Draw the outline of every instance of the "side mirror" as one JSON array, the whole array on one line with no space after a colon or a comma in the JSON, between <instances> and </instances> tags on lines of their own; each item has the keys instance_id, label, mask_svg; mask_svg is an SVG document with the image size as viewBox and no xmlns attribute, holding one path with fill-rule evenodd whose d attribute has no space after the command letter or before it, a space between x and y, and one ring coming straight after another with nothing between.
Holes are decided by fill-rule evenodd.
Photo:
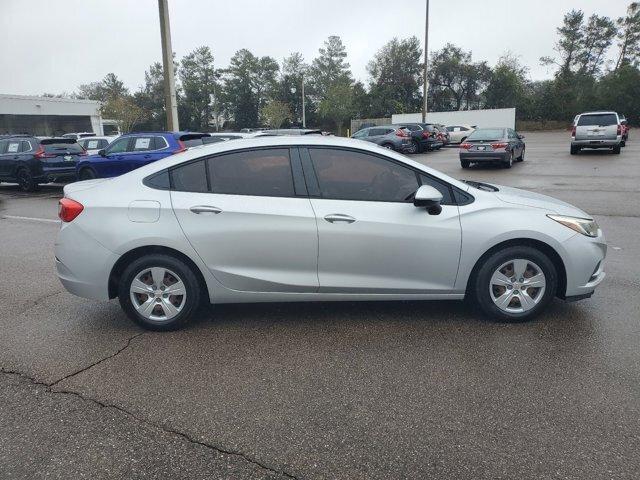
<instances>
[{"instance_id":1,"label":"side mirror","mask_svg":"<svg viewBox=\"0 0 640 480\"><path fill-rule=\"evenodd\" d=\"M421 185L415 193L413 204L417 207L425 207L430 215L437 215L441 213L442 209L440 203L443 197L441 193L433 187L429 185Z\"/></svg>"},{"instance_id":2,"label":"side mirror","mask_svg":"<svg viewBox=\"0 0 640 480\"><path fill-rule=\"evenodd\" d=\"M106 157L106 153L105 149L102 149L98 151L98 155L100 155L102 157Z\"/></svg>"}]
</instances>

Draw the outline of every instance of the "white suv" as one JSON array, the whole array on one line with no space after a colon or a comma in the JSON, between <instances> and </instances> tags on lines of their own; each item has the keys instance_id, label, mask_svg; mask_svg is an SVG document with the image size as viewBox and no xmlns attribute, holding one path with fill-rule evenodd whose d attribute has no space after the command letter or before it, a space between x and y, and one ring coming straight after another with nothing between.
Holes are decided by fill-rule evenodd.
<instances>
[{"instance_id":1,"label":"white suv","mask_svg":"<svg viewBox=\"0 0 640 480\"><path fill-rule=\"evenodd\" d=\"M570 152L573 155L579 153L583 148L602 149L602 148L611 149L616 154L620 154L622 143L622 126L617 112L605 111L588 112L577 115L574 120L572 131L572 135Z\"/></svg>"}]
</instances>

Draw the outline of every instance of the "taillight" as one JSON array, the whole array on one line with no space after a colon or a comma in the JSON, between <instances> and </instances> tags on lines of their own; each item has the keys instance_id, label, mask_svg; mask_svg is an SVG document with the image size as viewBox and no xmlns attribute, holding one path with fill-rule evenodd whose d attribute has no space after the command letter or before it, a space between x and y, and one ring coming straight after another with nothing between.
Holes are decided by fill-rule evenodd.
<instances>
[{"instance_id":1,"label":"taillight","mask_svg":"<svg viewBox=\"0 0 640 480\"><path fill-rule=\"evenodd\" d=\"M179 147L178 149L173 151L174 154L183 152L187 150L187 148L185 144L180 140L177 141Z\"/></svg>"},{"instance_id":2,"label":"taillight","mask_svg":"<svg viewBox=\"0 0 640 480\"><path fill-rule=\"evenodd\" d=\"M507 147L508 145L508 143L493 143L491 145L493 149L503 149Z\"/></svg>"},{"instance_id":3,"label":"taillight","mask_svg":"<svg viewBox=\"0 0 640 480\"><path fill-rule=\"evenodd\" d=\"M408 133L402 129L397 129L395 135L396 133L396 136L405 138L410 136L408 134Z\"/></svg>"},{"instance_id":4,"label":"taillight","mask_svg":"<svg viewBox=\"0 0 640 480\"><path fill-rule=\"evenodd\" d=\"M574 137L576 136L576 126L573 126L571 132L571 136Z\"/></svg>"},{"instance_id":5,"label":"taillight","mask_svg":"<svg viewBox=\"0 0 640 480\"><path fill-rule=\"evenodd\" d=\"M34 157L39 159L48 158L52 158L56 156L53 154L46 153L43 147L39 146L38 150L34 153Z\"/></svg>"},{"instance_id":6,"label":"taillight","mask_svg":"<svg viewBox=\"0 0 640 480\"><path fill-rule=\"evenodd\" d=\"M430 133L427 131L422 131L422 134L423 138L428 138L430 137Z\"/></svg>"},{"instance_id":7,"label":"taillight","mask_svg":"<svg viewBox=\"0 0 640 480\"><path fill-rule=\"evenodd\" d=\"M76 201L68 198L63 198L59 200L58 207L58 215L60 219L64 222L70 222L76 218L83 210L83 205Z\"/></svg>"},{"instance_id":8,"label":"taillight","mask_svg":"<svg viewBox=\"0 0 640 480\"><path fill-rule=\"evenodd\" d=\"M622 126L619 124L617 127L617 135L622 135Z\"/></svg>"},{"instance_id":9,"label":"taillight","mask_svg":"<svg viewBox=\"0 0 640 480\"><path fill-rule=\"evenodd\" d=\"M467 150L471 148L472 146L472 144L468 143L461 143L460 146L461 149Z\"/></svg>"}]
</instances>

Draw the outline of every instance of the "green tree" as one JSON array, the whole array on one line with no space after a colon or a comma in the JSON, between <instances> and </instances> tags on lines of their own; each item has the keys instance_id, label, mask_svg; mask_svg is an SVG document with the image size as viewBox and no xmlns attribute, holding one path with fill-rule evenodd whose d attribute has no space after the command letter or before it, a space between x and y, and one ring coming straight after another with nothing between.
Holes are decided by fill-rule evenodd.
<instances>
[{"instance_id":1,"label":"green tree","mask_svg":"<svg viewBox=\"0 0 640 480\"><path fill-rule=\"evenodd\" d=\"M516 107L518 110L525 102L528 69L521 64L516 56L508 52L499 59L497 64L491 73L490 79L484 94L485 98L485 104L487 108L507 108Z\"/></svg>"},{"instance_id":2,"label":"green tree","mask_svg":"<svg viewBox=\"0 0 640 480\"><path fill-rule=\"evenodd\" d=\"M113 99L128 95L130 93L122 81L113 73L109 73L100 81L81 85L78 88L77 97L83 99L89 99L98 101L104 103L111 99Z\"/></svg>"},{"instance_id":3,"label":"green tree","mask_svg":"<svg viewBox=\"0 0 640 480\"><path fill-rule=\"evenodd\" d=\"M214 116L212 101L216 91L217 73L214 67L214 58L208 46L202 46L187 54L180 62L179 76L182 88L182 104L184 105L186 121L180 126L185 129L196 130L208 130L210 122Z\"/></svg>"},{"instance_id":4,"label":"green tree","mask_svg":"<svg viewBox=\"0 0 640 480\"><path fill-rule=\"evenodd\" d=\"M625 114L631 124L636 125L640 124L640 70L629 64L624 64L616 70L611 72L604 76L598 85L598 96L600 102L599 108L616 111Z\"/></svg>"},{"instance_id":5,"label":"green tree","mask_svg":"<svg viewBox=\"0 0 640 480\"><path fill-rule=\"evenodd\" d=\"M576 59L578 66L578 73L585 75L594 76L600 74L605 58L605 53L610 47L617 32L615 24L612 20L607 17L592 14L583 28L583 41Z\"/></svg>"},{"instance_id":6,"label":"green tree","mask_svg":"<svg viewBox=\"0 0 640 480\"><path fill-rule=\"evenodd\" d=\"M139 123L145 112L139 107L138 107L131 97L126 95L116 97L109 97L107 101L101 106L101 113L104 118L112 119L116 121L121 133L126 133L132 130L135 125Z\"/></svg>"},{"instance_id":7,"label":"green tree","mask_svg":"<svg viewBox=\"0 0 640 480\"><path fill-rule=\"evenodd\" d=\"M617 19L617 23L619 30L618 37L620 50L615 68L616 70L625 65L631 65L638 66L640 59L640 2L632 2L627 9L626 16Z\"/></svg>"},{"instance_id":8,"label":"green tree","mask_svg":"<svg viewBox=\"0 0 640 480\"><path fill-rule=\"evenodd\" d=\"M278 100L271 100L265 104L261 111L261 116L264 124L265 124L272 128L276 129L281 128L285 121L291 119L292 114L288 104Z\"/></svg>"},{"instance_id":9,"label":"green tree","mask_svg":"<svg viewBox=\"0 0 640 480\"><path fill-rule=\"evenodd\" d=\"M389 116L394 113L412 112L418 110L421 105L420 87L422 83L422 68L420 63L422 52L419 40L415 36L401 40L394 38L381 48L369 63L367 69L371 78L370 85L370 96L372 103L373 116Z\"/></svg>"},{"instance_id":10,"label":"green tree","mask_svg":"<svg viewBox=\"0 0 640 480\"><path fill-rule=\"evenodd\" d=\"M155 61L145 73L145 84L133 95L133 99L137 106L141 108L145 113L144 118L139 125L141 129L148 130L164 130L166 127L166 115L164 98L163 67L161 63Z\"/></svg>"},{"instance_id":11,"label":"green tree","mask_svg":"<svg viewBox=\"0 0 640 480\"><path fill-rule=\"evenodd\" d=\"M353 113L353 90L350 84L344 83L337 83L329 88L325 98L320 102L318 110L320 115L326 119L330 119L336 124L336 133L341 136L344 123L349 121Z\"/></svg>"},{"instance_id":12,"label":"green tree","mask_svg":"<svg viewBox=\"0 0 640 480\"><path fill-rule=\"evenodd\" d=\"M260 122L260 111L267 101L275 95L279 67L276 61L270 57L258 58L246 49L241 49L232 57L229 67L224 71L223 94L223 103L227 117L232 118L237 128L252 127L258 126Z\"/></svg>"},{"instance_id":13,"label":"green tree","mask_svg":"<svg viewBox=\"0 0 640 480\"><path fill-rule=\"evenodd\" d=\"M324 43L324 47L319 48L319 56L313 60L310 70L310 83L312 88L312 92L318 101L326 98L330 89L337 84L352 84L352 76L349 63L346 62L347 53L340 36L329 36Z\"/></svg>"},{"instance_id":14,"label":"green tree","mask_svg":"<svg viewBox=\"0 0 640 480\"><path fill-rule=\"evenodd\" d=\"M584 34L583 28L584 14L581 10L570 10L564 17L562 26L557 28L559 38L554 48L560 57L559 61L552 57L541 57L540 61L544 65L557 65L560 69L559 74L567 74L577 63L583 46Z\"/></svg>"},{"instance_id":15,"label":"green tree","mask_svg":"<svg viewBox=\"0 0 640 480\"><path fill-rule=\"evenodd\" d=\"M291 112L291 120L301 126L302 120L302 85L303 79L308 82L304 77L308 69L301 54L297 52L295 52L283 60L280 78L277 83L276 90L274 98L288 105ZM306 109L307 119L309 117L311 102L306 101Z\"/></svg>"},{"instance_id":16,"label":"green tree","mask_svg":"<svg viewBox=\"0 0 640 480\"><path fill-rule=\"evenodd\" d=\"M430 104L432 109L444 111L451 110L460 110L464 108L470 108L479 104L481 93L489 80L491 71L486 62L473 63L470 51L466 52L452 44L446 44L442 49L433 53L429 71L429 88Z\"/></svg>"}]
</instances>

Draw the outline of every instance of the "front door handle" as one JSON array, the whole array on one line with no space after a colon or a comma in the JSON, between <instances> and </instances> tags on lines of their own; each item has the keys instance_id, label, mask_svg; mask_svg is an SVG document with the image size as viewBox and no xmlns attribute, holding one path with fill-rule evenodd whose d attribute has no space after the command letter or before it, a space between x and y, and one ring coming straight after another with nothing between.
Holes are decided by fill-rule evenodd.
<instances>
[{"instance_id":1,"label":"front door handle","mask_svg":"<svg viewBox=\"0 0 640 480\"><path fill-rule=\"evenodd\" d=\"M331 223L341 223L339 222L350 223L348 224L355 222L356 220L355 218L348 215L342 214L329 214L324 217L325 220Z\"/></svg>"},{"instance_id":2,"label":"front door handle","mask_svg":"<svg viewBox=\"0 0 640 480\"><path fill-rule=\"evenodd\" d=\"M190 207L190 211L197 214L208 213L218 214L222 212L222 209L219 208L214 206L201 205Z\"/></svg>"}]
</instances>

